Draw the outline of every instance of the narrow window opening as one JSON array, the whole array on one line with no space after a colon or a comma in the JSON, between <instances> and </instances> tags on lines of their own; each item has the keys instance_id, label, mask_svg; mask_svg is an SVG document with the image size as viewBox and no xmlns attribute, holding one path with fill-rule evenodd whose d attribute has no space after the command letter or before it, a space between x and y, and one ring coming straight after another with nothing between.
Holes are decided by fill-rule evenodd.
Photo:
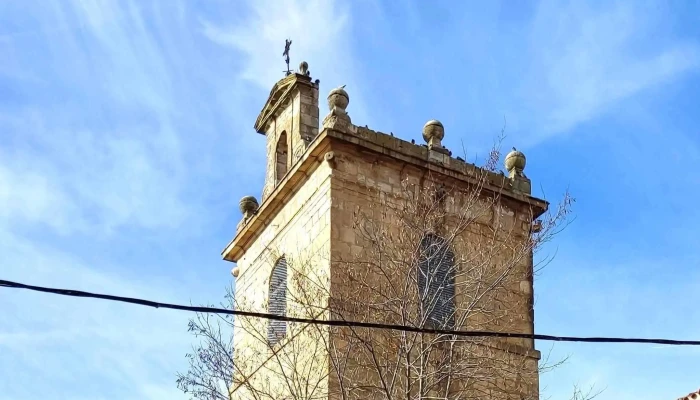
<instances>
[{"instance_id":1,"label":"narrow window opening","mask_svg":"<svg viewBox=\"0 0 700 400\"><path fill-rule=\"evenodd\" d=\"M287 278L287 260L283 257L277 261L272 270L269 289L268 300L268 312L273 315L286 316ZM286 321L269 320L268 325L268 331L267 336L269 345L272 346L279 342L286 334L287 325Z\"/></svg>"},{"instance_id":2,"label":"narrow window opening","mask_svg":"<svg viewBox=\"0 0 700 400\"><path fill-rule=\"evenodd\" d=\"M421 241L419 246L418 279L418 291L423 319L428 327L442 329L454 329L455 319L455 262L454 255L447 241L439 236L430 234L425 236Z\"/></svg>"},{"instance_id":3,"label":"narrow window opening","mask_svg":"<svg viewBox=\"0 0 700 400\"><path fill-rule=\"evenodd\" d=\"M276 149L276 184L279 184L282 179L288 171L288 144L287 135L286 131L283 131L278 139Z\"/></svg>"}]
</instances>

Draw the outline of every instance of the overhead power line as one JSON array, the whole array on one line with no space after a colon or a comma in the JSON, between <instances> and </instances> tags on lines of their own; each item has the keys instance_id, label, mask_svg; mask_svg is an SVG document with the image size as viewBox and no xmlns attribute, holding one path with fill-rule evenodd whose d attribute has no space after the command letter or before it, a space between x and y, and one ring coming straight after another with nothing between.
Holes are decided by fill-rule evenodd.
<instances>
[{"instance_id":1,"label":"overhead power line","mask_svg":"<svg viewBox=\"0 0 700 400\"><path fill-rule=\"evenodd\" d=\"M21 289L74 297L94 298L127 303L157 308L161 308L203 313L223 314L299 323L341 327L350 327L401 331L405 332L452 335L462 337L484 337L523 338L546 341L602 343L633 343L696 346L700 346L700 340L683 340L639 338L601 337L581 337L518 333L482 331L471 331L432 329L402 325L336 320L323 320L283 316L265 313L225 309L212 307L190 306L157 302L148 300L65 289L52 288L29 285L0 279L0 287Z\"/></svg>"}]
</instances>

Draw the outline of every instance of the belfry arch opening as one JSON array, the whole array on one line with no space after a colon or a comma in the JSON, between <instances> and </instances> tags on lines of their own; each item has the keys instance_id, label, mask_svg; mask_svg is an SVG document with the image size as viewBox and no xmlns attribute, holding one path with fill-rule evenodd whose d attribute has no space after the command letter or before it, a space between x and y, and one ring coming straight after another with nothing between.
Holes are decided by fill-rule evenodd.
<instances>
[{"instance_id":1,"label":"belfry arch opening","mask_svg":"<svg viewBox=\"0 0 700 400\"><path fill-rule=\"evenodd\" d=\"M277 142L275 156L276 160L275 181L278 185L288 170L288 140L286 131L283 131L280 135Z\"/></svg>"}]
</instances>

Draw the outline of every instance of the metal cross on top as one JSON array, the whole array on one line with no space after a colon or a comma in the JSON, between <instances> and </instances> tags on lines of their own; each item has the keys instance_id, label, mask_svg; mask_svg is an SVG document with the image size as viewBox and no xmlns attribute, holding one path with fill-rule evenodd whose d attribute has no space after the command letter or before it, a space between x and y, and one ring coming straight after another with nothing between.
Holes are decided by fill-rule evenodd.
<instances>
[{"instance_id":1,"label":"metal cross on top","mask_svg":"<svg viewBox=\"0 0 700 400\"><path fill-rule=\"evenodd\" d=\"M283 54L284 57L285 55L285 61L287 65L287 70L285 71L286 75L290 75L291 71L289 67L290 65L290 59L289 55L290 47L292 43L292 39L286 39L285 42L285 48Z\"/></svg>"}]
</instances>

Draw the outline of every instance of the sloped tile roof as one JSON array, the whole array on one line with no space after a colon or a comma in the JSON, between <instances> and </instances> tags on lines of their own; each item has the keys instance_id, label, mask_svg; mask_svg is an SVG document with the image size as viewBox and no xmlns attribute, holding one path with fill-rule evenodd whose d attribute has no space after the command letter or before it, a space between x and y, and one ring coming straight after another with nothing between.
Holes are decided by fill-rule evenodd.
<instances>
[{"instance_id":1,"label":"sloped tile roof","mask_svg":"<svg viewBox=\"0 0 700 400\"><path fill-rule=\"evenodd\" d=\"M700 390L698 390L678 399L679 400L700 400Z\"/></svg>"}]
</instances>

